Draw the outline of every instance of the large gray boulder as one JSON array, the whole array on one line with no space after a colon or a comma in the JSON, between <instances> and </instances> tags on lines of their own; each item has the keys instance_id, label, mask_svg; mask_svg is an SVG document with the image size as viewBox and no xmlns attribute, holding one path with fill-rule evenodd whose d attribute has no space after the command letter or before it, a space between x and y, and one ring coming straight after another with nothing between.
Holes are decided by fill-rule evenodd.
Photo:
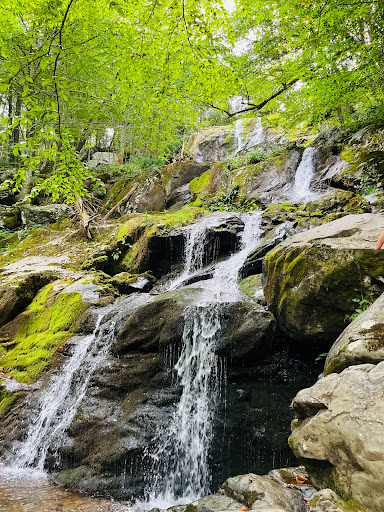
<instances>
[{"instance_id":1,"label":"large gray boulder","mask_svg":"<svg viewBox=\"0 0 384 512\"><path fill-rule=\"evenodd\" d=\"M28 227L39 225L51 224L61 220L66 219L74 215L74 210L66 204L53 204L41 206L36 206L29 204L24 204L20 206L21 216L23 226Z\"/></svg>"},{"instance_id":2,"label":"large gray boulder","mask_svg":"<svg viewBox=\"0 0 384 512\"><path fill-rule=\"evenodd\" d=\"M307 508L303 498L312 496L315 491L313 486L301 483L307 481L307 474L303 467L271 470L267 475L258 475L250 473L229 478L224 482L216 494L205 496L189 504L170 507L167 512L211 512L231 510L256 510L260 512L307 512ZM297 477L302 478L299 485L296 480ZM155 508L150 512L155 512Z\"/></svg>"},{"instance_id":3,"label":"large gray boulder","mask_svg":"<svg viewBox=\"0 0 384 512\"><path fill-rule=\"evenodd\" d=\"M303 496L299 490L293 486L289 487L284 483L276 480L271 471L268 475L261 476L252 474L241 475L229 478L224 483L219 491L245 505L251 510L285 512L306 512L306 506L303 500Z\"/></svg>"},{"instance_id":4,"label":"large gray boulder","mask_svg":"<svg viewBox=\"0 0 384 512\"><path fill-rule=\"evenodd\" d=\"M327 375L333 372L340 372L346 367L363 363L377 363L384 360L384 295L382 295L369 308L358 316L342 333L333 345L326 360L324 373Z\"/></svg>"},{"instance_id":5,"label":"large gray boulder","mask_svg":"<svg viewBox=\"0 0 384 512\"><path fill-rule=\"evenodd\" d=\"M118 156L116 153L110 152L94 152L91 157L91 160L87 162L87 166L91 168L95 168L102 165L111 165L115 164L115 165L119 163Z\"/></svg>"},{"instance_id":6,"label":"large gray boulder","mask_svg":"<svg viewBox=\"0 0 384 512\"><path fill-rule=\"evenodd\" d=\"M265 256L263 268L264 280L264 295L282 329L295 339L312 341L319 344L319 348L329 348L333 342L344 329L349 317L355 312L356 304L353 299L363 296L370 300L376 299L383 291L384 260L382 253L374 250L375 243L379 235L384 229L384 216L372 214L357 214L347 216L299 234L281 243Z\"/></svg>"},{"instance_id":7,"label":"large gray boulder","mask_svg":"<svg viewBox=\"0 0 384 512\"><path fill-rule=\"evenodd\" d=\"M137 180L133 180L130 186L133 185L133 181L137 181L139 185L130 198L126 205L122 207L122 211L124 214L131 213L142 213L152 211L162 211L165 207L165 192L159 171L156 169L150 169L142 174Z\"/></svg>"},{"instance_id":8,"label":"large gray boulder","mask_svg":"<svg viewBox=\"0 0 384 512\"><path fill-rule=\"evenodd\" d=\"M335 373L323 378L310 388L300 391L291 404L297 418L293 424L293 430L289 443L295 454L306 467L313 483L318 488L329 487L347 499L356 501L361 504L362 509L377 512L384 510L384 419L383 383L384 379L384 361L376 365L368 364L349 367L339 374Z\"/></svg>"}]
</instances>

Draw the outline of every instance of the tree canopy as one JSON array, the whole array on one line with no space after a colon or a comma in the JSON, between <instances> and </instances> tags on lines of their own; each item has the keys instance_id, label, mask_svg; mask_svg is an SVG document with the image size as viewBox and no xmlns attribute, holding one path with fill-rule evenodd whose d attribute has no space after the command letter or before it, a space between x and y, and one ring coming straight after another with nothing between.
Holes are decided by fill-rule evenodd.
<instances>
[{"instance_id":1,"label":"tree canopy","mask_svg":"<svg viewBox=\"0 0 384 512\"><path fill-rule=\"evenodd\" d=\"M199 125L214 109L231 117L245 112L257 115L276 111L289 124L332 119L339 123L369 107L381 112L383 101L383 5L382 1L329 0L238 0L235 6L204 0L98 0L92 3L81 0L0 0L0 91L3 158L7 153L18 169L13 187L17 189L34 174L34 193L42 189L48 190L54 201L64 196L69 203L85 194L84 181L93 179L91 171L81 164L78 154L87 143L99 144L108 132L121 152L140 152L158 156L170 151L183 129ZM232 109L231 97L242 96L242 106ZM50 164L52 172L39 178L39 170Z\"/></svg>"}]
</instances>

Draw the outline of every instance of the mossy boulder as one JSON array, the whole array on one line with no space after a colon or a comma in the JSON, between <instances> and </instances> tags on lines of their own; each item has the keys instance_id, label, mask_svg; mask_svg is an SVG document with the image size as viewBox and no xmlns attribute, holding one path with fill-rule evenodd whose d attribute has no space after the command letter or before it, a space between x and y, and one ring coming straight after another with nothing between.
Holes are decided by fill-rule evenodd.
<instances>
[{"instance_id":1,"label":"mossy boulder","mask_svg":"<svg viewBox=\"0 0 384 512\"><path fill-rule=\"evenodd\" d=\"M126 196L133 186L137 183L138 185L126 203L123 203L115 215L122 215L130 213L156 212L161 211L165 208L165 192L159 171L154 168L143 172L134 178L122 176L110 189L104 199L104 210L108 211Z\"/></svg>"},{"instance_id":2,"label":"mossy boulder","mask_svg":"<svg viewBox=\"0 0 384 512\"><path fill-rule=\"evenodd\" d=\"M358 316L342 333L333 345L326 360L325 365L324 374L327 375L334 372L340 372L348 366L366 363L376 363L384 360L384 295L382 295L369 308ZM363 300L356 298L356 309L359 309L359 300L363 305L367 305Z\"/></svg>"},{"instance_id":3,"label":"mossy boulder","mask_svg":"<svg viewBox=\"0 0 384 512\"><path fill-rule=\"evenodd\" d=\"M191 201L196 205L204 204L213 205L221 201L236 206L247 206L251 209L258 205L266 206L283 198L288 194L295 171L300 160L301 151L294 149L276 157L268 158L258 163L245 165L231 170L226 162L216 163L200 177L190 182Z\"/></svg>"},{"instance_id":4,"label":"mossy boulder","mask_svg":"<svg viewBox=\"0 0 384 512\"><path fill-rule=\"evenodd\" d=\"M0 347L1 355L0 363L5 373L22 383L30 383L34 382L51 368L53 363L53 358L60 346L78 331L82 314L90 305L83 302L81 293L68 291L71 282L64 285L52 283L41 289L26 310L0 329L0 335L1 343Z\"/></svg>"},{"instance_id":5,"label":"mossy boulder","mask_svg":"<svg viewBox=\"0 0 384 512\"><path fill-rule=\"evenodd\" d=\"M327 349L342 331L356 307L353 299L362 295L370 300L377 298L382 292L384 288L381 277L384 272L384 263L381 253L374 251L375 241L384 227L384 217L372 214L350 215L297 235L283 242L266 255L264 262L264 294L282 329L295 339L309 341Z\"/></svg>"},{"instance_id":6,"label":"mossy boulder","mask_svg":"<svg viewBox=\"0 0 384 512\"><path fill-rule=\"evenodd\" d=\"M355 195L352 191L338 190L332 190L315 200L307 203L303 202L292 203L286 202L272 204L265 209L262 216L262 227L268 231L274 229L275 226L285 223L290 223L294 232L304 231L350 214L357 213L367 213L371 211L370 204L359 195Z\"/></svg>"},{"instance_id":7,"label":"mossy boulder","mask_svg":"<svg viewBox=\"0 0 384 512\"><path fill-rule=\"evenodd\" d=\"M167 202L174 191L180 187L189 183L194 179L200 176L210 168L209 164L198 164L192 161L188 161L186 162L178 162L170 164L164 168L161 174L162 181L166 191Z\"/></svg>"},{"instance_id":8,"label":"mossy boulder","mask_svg":"<svg viewBox=\"0 0 384 512\"><path fill-rule=\"evenodd\" d=\"M13 230L21 225L21 221L19 209L17 207L9 206L5 206L0 204L0 230Z\"/></svg>"},{"instance_id":9,"label":"mossy boulder","mask_svg":"<svg viewBox=\"0 0 384 512\"><path fill-rule=\"evenodd\" d=\"M157 169L149 169L133 180L135 182L139 183L139 185L126 204L122 209L123 214L130 213L159 212L165 209L165 192L160 173Z\"/></svg>"},{"instance_id":10,"label":"mossy boulder","mask_svg":"<svg viewBox=\"0 0 384 512\"><path fill-rule=\"evenodd\" d=\"M254 274L240 280L239 283L239 287L240 291L249 297L254 300L259 297L263 297L262 278L262 274Z\"/></svg>"},{"instance_id":11,"label":"mossy boulder","mask_svg":"<svg viewBox=\"0 0 384 512\"><path fill-rule=\"evenodd\" d=\"M113 276L111 281L114 286L122 293L127 294L141 291L146 292L150 291L153 287L156 280L153 275L148 273L136 274L131 274L127 272L123 272Z\"/></svg>"},{"instance_id":12,"label":"mossy boulder","mask_svg":"<svg viewBox=\"0 0 384 512\"><path fill-rule=\"evenodd\" d=\"M384 484L384 431L383 426L384 404L383 395L384 361L376 365L366 364L352 366L339 373L333 373L319 380L310 388L300 391L291 404L297 420L293 424L293 431L289 439L289 444L298 460L306 466L311 480L317 489L331 488L348 503L346 510L365 510L378 512L384 509L384 497L382 491Z\"/></svg>"},{"instance_id":13,"label":"mossy boulder","mask_svg":"<svg viewBox=\"0 0 384 512\"><path fill-rule=\"evenodd\" d=\"M14 318L31 303L38 291L52 281L56 279L57 275L54 271L44 271L46 272L28 274L6 281L3 286L0 287L0 327Z\"/></svg>"}]
</instances>

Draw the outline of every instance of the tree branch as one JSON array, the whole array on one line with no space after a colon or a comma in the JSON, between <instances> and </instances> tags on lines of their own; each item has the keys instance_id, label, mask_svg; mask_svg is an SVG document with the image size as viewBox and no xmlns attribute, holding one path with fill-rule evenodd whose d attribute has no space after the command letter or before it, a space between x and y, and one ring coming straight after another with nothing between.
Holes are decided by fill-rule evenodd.
<instances>
[{"instance_id":1,"label":"tree branch","mask_svg":"<svg viewBox=\"0 0 384 512\"><path fill-rule=\"evenodd\" d=\"M232 113L227 110L221 108L216 106L211 102L210 107L216 109L228 115L228 117L232 117L239 114L251 111L258 111L260 110L271 101L286 91L296 83L300 80L297 78L287 84L283 84L283 87L269 97L264 100L260 103L256 105L248 102L249 107L233 112Z\"/></svg>"}]
</instances>

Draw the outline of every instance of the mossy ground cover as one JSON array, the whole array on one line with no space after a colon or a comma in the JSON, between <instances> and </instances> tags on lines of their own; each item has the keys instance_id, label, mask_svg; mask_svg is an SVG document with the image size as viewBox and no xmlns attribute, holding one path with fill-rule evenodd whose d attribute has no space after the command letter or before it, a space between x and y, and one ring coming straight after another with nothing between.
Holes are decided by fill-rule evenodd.
<instances>
[{"instance_id":1,"label":"mossy ground cover","mask_svg":"<svg viewBox=\"0 0 384 512\"><path fill-rule=\"evenodd\" d=\"M58 348L74 334L76 323L80 314L84 308L81 295L77 293L58 293L54 288L54 284L49 284L39 292L25 312L19 315L24 317L21 328L14 339L9 349L3 348L0 364L3 368L4 373L15 378L21 383L31 383L35 381L51 367L52 359Z\"/></svg>"}]
</instances>

